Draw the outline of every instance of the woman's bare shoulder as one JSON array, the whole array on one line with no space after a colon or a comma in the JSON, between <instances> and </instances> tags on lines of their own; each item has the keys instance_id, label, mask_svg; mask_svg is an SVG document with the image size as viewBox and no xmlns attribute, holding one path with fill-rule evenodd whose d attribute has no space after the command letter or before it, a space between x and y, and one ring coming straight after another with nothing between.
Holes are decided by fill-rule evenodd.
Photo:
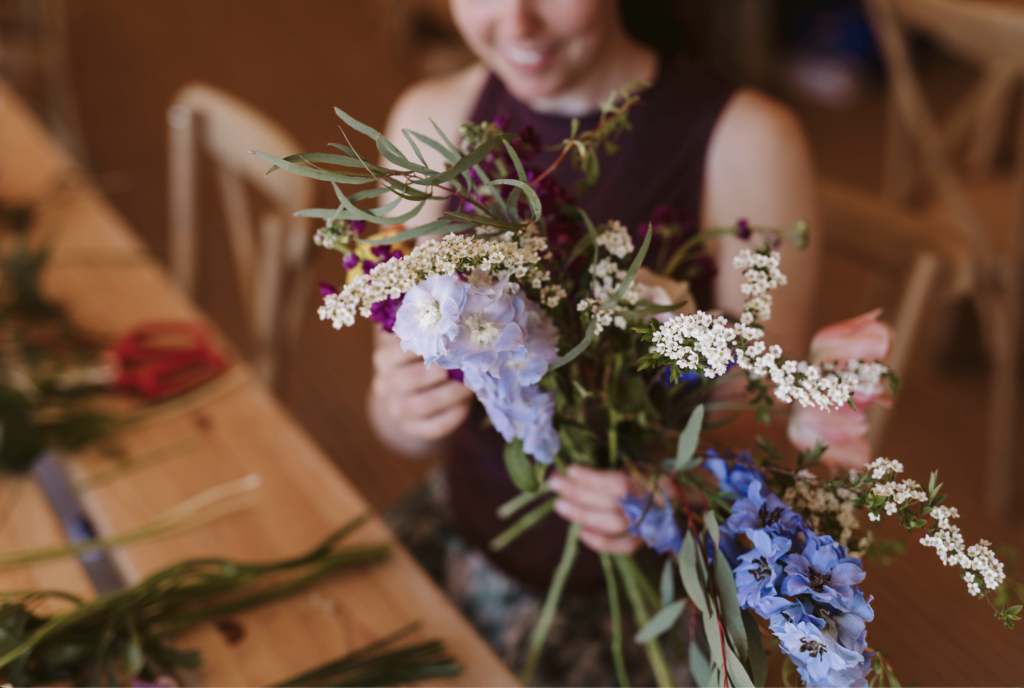
<instances>
[{"instance_id":1,"label":"woman's bare shoulder","mask_svg":"<svg viewBox=\"0 0 1024 688\"><path fill-rule=\"evenodd\" d=\"M714 164L716 157L720 163L762 160L768 162L777 154L792 153L794 148L803 149L805 142L804 133L797 117L787 106L765 94L751 88L744 88L738 90L728 101L715 125L709 145L709 162Z\"/></svg>"},{"instance_id":2,"label":"woman's bare shoulder","mask_svg":"<svg viewBox=\"0 0 1024 688\"><path fill-rule=\"evenodd\" d=\"M468 118L489 73L481 63L475 63L455 72L422 80L411 85L396 100L389 114L386 130L388 137L395 141L402 140L401 129L408 129L433 136L432 119L451 139L457 135L459 125Z\"/></svg>"}]
</instances>

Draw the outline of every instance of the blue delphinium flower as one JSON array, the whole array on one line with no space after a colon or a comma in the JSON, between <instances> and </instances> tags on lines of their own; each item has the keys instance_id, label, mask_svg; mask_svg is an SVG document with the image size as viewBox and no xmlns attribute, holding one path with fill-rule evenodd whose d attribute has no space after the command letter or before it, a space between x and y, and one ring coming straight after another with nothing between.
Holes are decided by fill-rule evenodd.
<instances>
[{"instance_id":1,"label":"blue delphinium flower","mask_svg":"<svg viewBox=\"0 0 1024 688\"><path fill-rule=\"evenodd\" d=\"M781 604L788 605L792 603L778 596L777 584L781 577L783 567L778 559L791 550L792 542L788 537L773 536L764 530L752 530L747 533L755 548L739 557L739 564L734 571L740 607L756 609L762 616L769 616L771 611Z\"/></svg>"},{"instance_id":2,"label":"blue delphinium flower","mask_svg":"<svg viewBox=\"0 0 1024 688\"><path fill-rule=\"evenodd\" d=\"M806 594L819 603L830 605L847 612L855 602L856 592L855 586L866 577L859 560L847 557L845 547L837 543L829 536L820 536L808 530L805 532L806 544L802 553L788 555L785 559L787 576L782 586L782 594L792 596Z\"/></svg>"},{"instance_id":3,"label":"blue delphinium flower","mask_svg":"<svg viewBox=\"0 0 1024 688\"><path fill-rule=\"evenodd\" d=\"M823 686L848 685L842 675L859 666L864 658L862 654L842 646L828 632L807 620L802 620L798 623L786 622L775 633L780 641L780 647L796 664L801 676L808 686Z\"/></svg>"},{"instance_id":4,"label":"blue delphinium flower","mask_svg":"<svg viewBox=\"0 0 1024 688\"><path fill-rule=\"evenodd\" d=\"M395 316L394 333L399 336L403 350L413 352L422 357L428 367L447 353L450 344L459 331L458 322L466 303L469 286L453 275L434 275L425 279L408 291Z\"/></svg>"},{"instance_id":5,"label":"blue delphinium flower","mask_svg":"<svg viewBox=\"0 0 1024 688\"><path fill-rule=\"evenodd\" d=\"M737 534L752 529L767 529L772 533L796 533L803 523L803 519L797 514L776 495L766 489L760 479L753 479L749 485L745 497L735 501L732 507L733 512L722 527L732 533Z\"/></svg>"},{"instance_id":6,"label":"blue delphinium flower","mask_svg":"<svg viewBox=\"0 0 1024 688\"><path fill-rule=\"evenodd\" d=\"M550 363L558 358L557 346L558 332L548 315L544 313L536 303L515 296L517 314L515 321L524 334L525 345L516 351L502 365L498 374L501 384L507 389L514 385L526 386L538 383L547 372Z\"/></svg>"},{"instance_id":7,"label":"blue delphinium flower","mask_svg":"<svg viewBox=\"0 0 1024 688\"><path fill-rule=\"evenodd\" d=\"M448 369L456 368L476 374L497 373L501 365L518 353L522 353L526 344L524 332L515 321L524 307L524 301L510 294L510 286L507 279L494 284L470 283L457 325L457 331L439 364Z\"/></svg>"},{"instance_id":8,"label":"blue delphinium flower","mask_svg":"<svg viewBox=\"0 0 1024 688\"><path fill-rule=\"evenodd\" d=\"M680 371L678 376L673 381L672 371L672 367L668 366L658 375L658 380L661 385L667 388L671 388L678 384L683 384L682 389L687 389L698 386L703 377L700 373L692 371Z\"/></svg>"},{"instance_id":9,"label":"blue delphinium flower","mask_svg":"<svg viewBox=\"0 0 1024 688\"><path fill-rule=\"evenodd\" d=\"M635 536L639 537L649 546L661 554L678 554L682 545L682 535L675 519L674 510L670 502L666 498L664 506L658 507L656 503L651 502L651 494L644 496L628 495L618 501L630 522L629 532ZM646 508L650 502L650 508Z\"/></svg>"},{"instance_id":10,"label":"blue delphinium flower","mask_svg":"<svg viewBox=\"0 0 1024 688\"><path fill-rule=\"evenodd\" d=\"M752 460L749 452L741 452L733 462L733 467L730 471L728 462L722 458L713 450L709 450L704 465L717 478L720 491L727 495L731 495L737 498L741 498L747 494L750 483L756 479L760 479L760 475L753 466Z\"/></svg>"}]
</instances>

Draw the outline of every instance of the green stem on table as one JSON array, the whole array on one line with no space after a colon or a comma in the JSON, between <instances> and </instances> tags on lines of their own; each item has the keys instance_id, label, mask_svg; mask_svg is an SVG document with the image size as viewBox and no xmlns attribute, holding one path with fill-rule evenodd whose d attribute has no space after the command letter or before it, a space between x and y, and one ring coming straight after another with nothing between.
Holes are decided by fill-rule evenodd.
<instances>
[{"instance_id":1,"label":"green stem on table","mask_svg":"<svg viewBox=\"0 0 1024 688\"><path fill-rule=\"evenodd\" d=\"M608 592L610 613L612 626L611 652L618 682L622 688L629 688L630 684L623 654L623 640L621 612L618 593L618 587L613 564L609 554L601 552L599 556L603 570Z\"/></svg>"},{"instance_id":2,"label":"green stem on table","mask_svg":"<svg viewBox=\"0 0 1024 688\"><path fill-rule=\"evenodd\" d=\"M613 559L623 580L624 586L632 607L637 627L642 628L647 624L649 617L638 580L643 575L630 555L614 555ZM644 644L645 649L658 686L662 688L671 688L673 684L672 674L656 637Z\"/></svg>"},{"instance_id":3,"label":"green stem on table","mask_svg":"<svg viewBox=\"0 0 1024 688\"><path fill-rule=\"evenodd\" d=\"M72 483L72 490L77 496L86 492L109 484L128 474L157 464L172 457L191 452L200 445L195 437L188 437L144 453L134 458L123 460Z\"/></svg>"},{"instance_id":4,"label":"green stem on table","mask_svg":"<svg viewBox=\"0 0 1024 688\"><path fill-rule=\"evenodd\" d=\"M30 563L71 555L78 555L128 544L166 534L179 528L200 525L234 512L249 504L225 504L232 498L252 492L260 487L262 478L257 474L251 474L243 478L211 488L177 505L150 523L114 536L97 538L60 546L23 549L0 554L0 570ZM189 522L197 519L195 523Z\"/></svg>"},{"instance_id":5,"label":"green stem on table","mask_svg":"<svg viewBox=\"0 0 1024 688\"><path fill-rule=\"evenodd\" d=\"M564 588L577 555L581 525L573 522L569 528L561 559L556 569L539 618L530 638L527 657L520 679L524 685L529 685L538 663L557 610Z\"/></svg>"}]
</instances>

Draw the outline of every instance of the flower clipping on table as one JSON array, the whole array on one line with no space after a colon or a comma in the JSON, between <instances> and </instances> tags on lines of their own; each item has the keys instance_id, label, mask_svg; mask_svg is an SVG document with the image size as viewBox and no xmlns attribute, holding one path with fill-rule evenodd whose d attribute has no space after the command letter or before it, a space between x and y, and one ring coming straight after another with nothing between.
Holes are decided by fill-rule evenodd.
<instances>
[{"instance_id":1,"label":"flower clipping on table","mask_svg":"<svg viewBox=\"0 0 1024 688\"><path fill-rule=\"evenodd\" d=\"M828 446L820 459L834 470L862 468L871 460L866 409L873 403L889 405L890 399L883 387L879 386L874 390L867 388L856 390L852 398L853 407L847 406L829 411L813 408L798 407L793 409L787 431L788 437L795 447L801 450L811 449L819 442ZM881 309L875 309L857 317L830 325L818 331L811 340L809 359L816 364L825 361L884 361L890 352L894 338L894 332L891 326L879 320Z\"/></svg>"}]
</instances>

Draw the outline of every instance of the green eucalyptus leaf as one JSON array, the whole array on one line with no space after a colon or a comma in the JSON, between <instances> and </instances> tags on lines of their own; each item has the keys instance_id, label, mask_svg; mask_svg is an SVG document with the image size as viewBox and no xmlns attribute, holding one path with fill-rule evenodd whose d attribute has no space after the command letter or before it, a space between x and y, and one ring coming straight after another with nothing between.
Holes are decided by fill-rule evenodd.
<instances>
[{"instance_id":1,"label":"green eucalyptus leaf","mask_svg":"<svg viewBox=\"0 0 1024 688\"><path fill-rule=\"evenodd\" d=\"M429 170L429 165L427 163L421 151L408 130L404 129L401 131L414 151L424 168L428 169L429 173L436 174L433 170Z\"/></svg>"},{"instance_id":2,"label":"green eucalyptus leaf","mask_svg":"<svg viewBox=\"0 0 1024 688\"><path fill-rule=\"evenodd\" d=\"M535 492L540 488L531 461L524 452L522 440L517 438L505 445L504 452L504 462L509 475L515 485L523 492Z\"/></svg>"},{"instance_id":3,"label":"green eucalyptus leaf","mask_svg":"<svg viewBox=\"0 0 1024 688\"><path fill-rule=\"evenodd\" d=\"M503 220L493 218L489 216L455 212L446 212L444 217L450 217L463 222L468 222L478 226L490 226L505 230L518 231L524 229L525 225L513 223Z\"/></svg>"},{"instance_id":4,"label":"green eucalyptus leaf","mask_svg":"<svg viewBox=\"0 0 1024 688\"><path fill-rule=\"evenodd\" d=\"M602 304L601 310L609 310L615 306L625 293L643 262L648 250L654 233L651 227L645 235L644 241L631 264L623 281L606 303Z\"/></svg>"},{"instance_id":5,"label":"green eucalyptus leaf","mask_svg":"<svg viewBox=\"0 0 1024 688\"><path fill-rule=\"evenodd\" d=\"M422 201L409 211L400 215L391 217L381 217L359 209L342 193L338 184L333 184L335 191L340 203L354 218L382 225L390 225L401 224L411 219L417 215L426 201Z\"/></svg>"},{"instance_id":6,"label":"green eucalyptus leaf","mask_svg":"<svg viewBox=\"0 0 1024 688\"><path fill-rule=\"evenodd\" d=\"M725 651L729 682L731 686L738 688L754 688L754 684L747 672L746 668L737 655L730 647L726 646Z\"/></svg>"},{"instance_id":7,"label":"green eucalyptus leaf","mask_svg":"<svg viewBox=\"0 0 1024 688\"><path fill-rule=\"evenodd\" d=\"M768 668L766 653L762 642L760 628L754 618L748 611L744 610L742 614L744 626L746 633L748 648L748 661L751 671L752 680L756 686L762 687L766 685Z\"/></svg>"},{"instance_id":8,"label":"green eucalyptus leaf","mask_svg":"<svg viewBox=\"0 0 1024 688\"><path fill-rule=\"evenodd\" d=\"M372 237L364 239L360 238L358 242L373 245L388 245L411 240L426 235L436 235L440 236L470 229L474 226L467 223L458 223L445 220L439 220L404 230L392 236L378 239Z\"/></svg>"},{"instance_id":9,"label":"green eucalyptus leaf","mask_svg":"<svg viewBox=\"0 0 1024 688\"><path fill-rule=\"evenodd\" d=\"M692 412L683 431L680 435L677 444L676 464L672 472L676 473L686 470L693 465L693 458L698 446L705 413L704 405L699 405Z\"/></svg>"},{"instance_id":10,"label":"green eucalyptus leaf","mask_svg":"<svg viewBox=\"0 0 1024 688\"><path fill-rule=\"evenodd\" d=\"M402 154L392 152L385 144L382 136L376 139L376 146L379 153L390 162L404 169L430 175L438 174L424 165L416 164L409 160Z\"/></svg>"},{"instance_id":11,"label":"green eucalyptus leaf","mask_svg":"<svg viewBox=\"0 0 1024 688\"><path fill-rule=\"evenodd\" d=\"M296 164L302 162L328 164L340 166L365 169L369 168L369 172L385 175L390 174L392 170L367 162L361 158L320 152L314 152L289 155L282 159ZM274 172L276 166L267 172Z\"/></svg>"},{"instance_id":12,"label":"green eucalyptus leaf","mask_svg":"<svg viewBox=\"0 0 1024 688\"><path fill-rule=\"evenodd\" d=\"M684 589L687 595L705 617L708 613L708 606L706 602L704 589L701 583L697 567L697 552L696 543L691 530L687 529L681 549L679 558L680 568L680 574Z\"/></svg>"},{"instance_id":13,"label":"green eucalyptus leaf","mask_svg":"<svg viewBox=\"0 0 1024 688\"><path fill-rule=\"evenodd\" d=\"M496 136L483 143L470 153L459 160L450 168L444 172L413 181L416 185L433 186L442 184L451 180L478 164L503 141L504 137Z\"/></svg>"},{"instance_id":14,"label":"green eucalyptus leaf","mask_svg":"<svg viewBox=\"0 0 1024 688\"><path fill-rule=\"evenodd\" d=\"M727 560L721 553L716 553L713 565L713 573L722 619L726 633L741 660L746 661L748 654L748 645L745 628L738 601L737 591L732 570Z\"/></svg>"},{"instance_id":15,"label":"green eucalyptus leaf","mask_svg":"<svg viewBox=\"0 0 1024 688\"><path fill-rule=\"evenodd\" d=\"M595 338L597 319L592 318L585 332L583 339L571 350L563 356L557 359L549 365L549 372L557 369L573 361L588 348Z\"/></svg>"},{"instance_id":16,"label":"green eucalyptus leaf","mask_svg":"<svg viewBox=\"0 0 1024 688\"><path fill-rule=\"evenodd\" d=\"M711 666L708 658L700 648L695 641L691 640L688 649L688 668L697 686L709 686L716 685L711 683L712 675Z\"/></svg>"},{"instance_id":17,"label":"green eucalyptus leaf","mask_svg":"<svg viewBox=\"0 0 1024 688\"><path fill-rule=\"evenodd\" d=\"M452 163L458 160L458 155L455 154L450 150L435 140L428 137L417 132L411 131L412 136L429 146L443 156L447 160Z\"/></svg>"},{"instance_id":18,"label":"green eucalyptus leaf","mask_svg":"<svg viewBox=\"0 0 1024 688\"><path fill-rule=\"evenodd\" d=\"M371 127L360 122L339 108L335 107L335 112L344 122L354 129L374 140L381 139L391 152L397 155L402 156L401 152L385 137L379 132Z\"/></svg>"},{"instance_id":19,"label":"green eucalyptus leaf","mask_svg":"<svg viewBox=\"0 0 1024 688\"><path fill-rule=\"evenodd\" d=\"M508 140L503 140L503 143L509 156L512 161L518 177L519 181L526 183L528 180L520 158Z\"/></svg>"},{"instance_id":20,"label":"green eucalyptus leaf","mask_svg":"<svg viewBox=\"0 0 1024 688\"><path fill-rule=\"evenodd\" d=\"M449 139L441 128L431 118L430 121L436 132L449 150L457 156L461 155L459 150Z\"/></svg>"},{"instance_id":21,"label":"green eucalyptus leaf","mask_svg":"<svg viewBox=\"0 0 1024 688\"><path fill-rule=\"evenodd\" d=\"M713 509L708 509L703 515L705 525L717 549L720 539L720 533L719 526L716 515Z\"/></svg>"},{"instance_id":22,"label":"green eucalyptus leaf","mask_svg":"<svg viewBox=\"0 0 1024 688\"><path fill-rule=\"evenodd\" d=\"M660 589L661 605L663 608L669 606L675 598L675 573L673 561L671 557L665 559L660 580Z\"/></svg>"},{"instance_id":23,"label":"green eucalyptus leaf","mask_svg":"<svg viewBox=\"0 0 1024 688\"><path fill-rule=\"evenodd\" d=\"M685 608L686 599L681 599L659 610L634 636L634 641L640 645L659 637L670 630L678 622Z\"/></svg>"},{"instance_id":24,"label":"green eucalyptus leaf","mask_svg":"<svg viewBox=\"0 0 1024 688\"><path fill-rule=\"evenodd\" d=\"M527 183L512 179L496 179L487 184L488 186L497 184L514 186L523 192L531 209L534 222L539 222L542 215L542 209L540 200L536 192Z\"/></svg>"},{"instance_id":25,"label":"green eucalyptus leaf","mask_svg":"<svg viewBox=\"0 0 1024 688\"><path fill-rule=\"evenodd\" d=\"M368 173L364 174L353 173L345 175L327 170L293 163L259 151L253 151L254 154L278 168L297 175L319 180L344 184L357 185L371 183L375 181L374 177Z\"/></svg>"}]
</instances>

